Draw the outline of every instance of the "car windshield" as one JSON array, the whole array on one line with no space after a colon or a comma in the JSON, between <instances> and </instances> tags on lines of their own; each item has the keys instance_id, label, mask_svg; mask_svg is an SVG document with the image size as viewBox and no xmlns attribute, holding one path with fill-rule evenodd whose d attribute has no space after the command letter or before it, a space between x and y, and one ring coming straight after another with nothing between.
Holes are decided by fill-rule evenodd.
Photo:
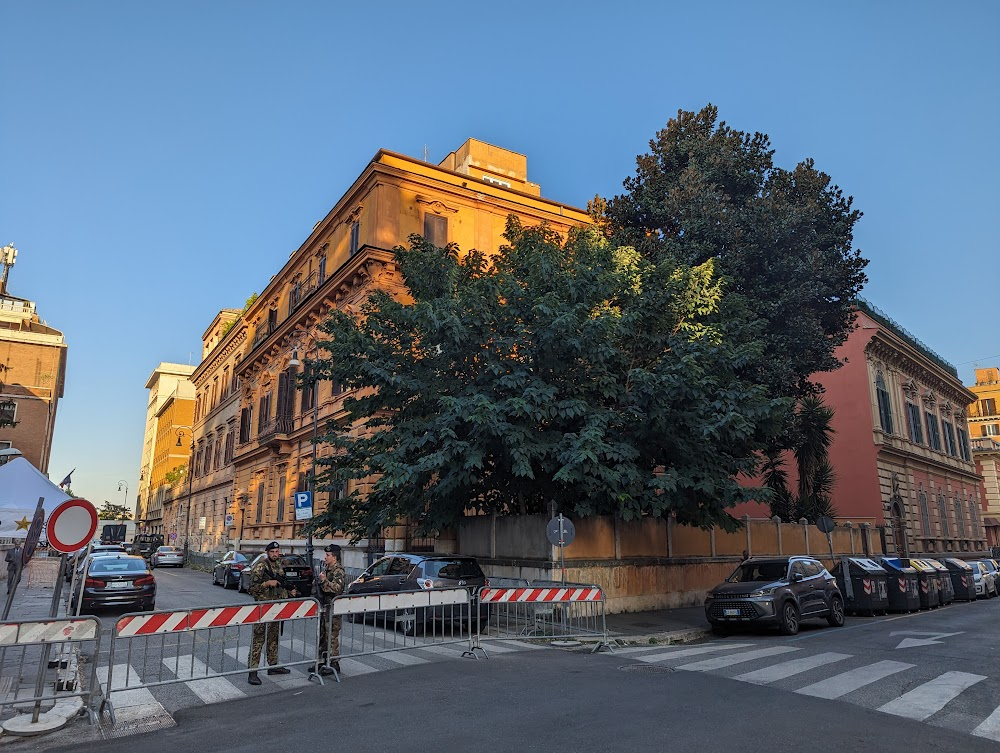
<instances>
[{"instance_id":1,"label":"car windshield","mask_svg":"<svg viewBox=\"0 0 1000 753\"><path fill-rule=\"evenodd\" d=\"M100 575L110 575L128 573L142 573L146 572L146 566L145 561L140 558L117 558L103 557L92 561L90 568L90 573Z\"/></svg>"},{"instance_id":2,"label":"car windshield","mask_svg":"<svg viewBox=\"0 0 1000 753\"><path fill-rule=\"evenodd\" d=\"M167 554L176 553L180 551L176 548L167 546L168 547L162 547L158 548L158 553L163 554Z\"/></svg>"},{"instance_id":3,"label":"car windshield","mask_svg":"<svg viewBox=\"0 0 1000 753\"><path fill-rule=\"evenodd\" d=\"M727 581L736 583L745 582L772 582L781 580L786 576L787 566L784 562L764 562L760 563L746 563L740 566L730 577Z\"/></svg>"},{"instance_id":4,"label":"car windshield","mask_svg":"<svg viewBox=\"0 0 1000 753\"><path fill-rule=\"evenodd\" d=\"M480 578L484 577L483 573L477 562L471 559L459 559L443 559L425 560L421 565L424 576L433 578L454 579L461 579Z\"/></svg>"}]
</instances>

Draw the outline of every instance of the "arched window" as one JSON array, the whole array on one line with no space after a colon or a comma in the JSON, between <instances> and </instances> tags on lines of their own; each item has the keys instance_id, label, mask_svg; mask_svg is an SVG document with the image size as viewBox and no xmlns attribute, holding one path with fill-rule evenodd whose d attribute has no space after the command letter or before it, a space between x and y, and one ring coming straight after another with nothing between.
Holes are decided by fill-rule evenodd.
<instances>
[{"instance_id":1,"label":"arched window","mask_svg":"<svg viewBox=\"0 0 1000 753\"><path fill-rule=\"evenodd\" d=\"M882 429L885 433L892 434L893 430L892 414L890 397L882 373L877 373L875 382L880 419Z\"/></svg>"}]
</instances>

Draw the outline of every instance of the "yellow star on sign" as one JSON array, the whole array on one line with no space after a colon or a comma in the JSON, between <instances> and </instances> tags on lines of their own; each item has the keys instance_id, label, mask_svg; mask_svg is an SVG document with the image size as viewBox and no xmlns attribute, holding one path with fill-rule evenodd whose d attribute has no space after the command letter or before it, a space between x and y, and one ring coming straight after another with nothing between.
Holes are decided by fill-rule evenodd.
<instances>
[{"instance_id":1,"label":"yellow star on sign","mask_svg":"<svg viewBox=\"0 0 1000 753\"><path fill-rule=\"evenodd\" d=\"M29 530L30 522L25 515L20 521L15 521L17 525L17 530Z\"/></svg>"}]
</instances>

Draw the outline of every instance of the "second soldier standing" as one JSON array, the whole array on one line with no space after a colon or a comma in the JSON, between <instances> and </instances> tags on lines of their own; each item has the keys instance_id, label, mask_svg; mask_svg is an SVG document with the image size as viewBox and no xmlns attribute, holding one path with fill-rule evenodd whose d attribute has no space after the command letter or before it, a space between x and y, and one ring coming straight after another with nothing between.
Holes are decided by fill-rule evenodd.
<instances>
[{"instance_id":1,"label":"second soldier standing","mask_svg":"<svg viewBox=\"0 0 1000 753\"><path fill-rule=\"evenodd\" d=\"M335 597L345 591L346 573L340 561L341 549L337 544L329 544L324 549L324 570L319 574L317 584L317 594L322 606L320 618L320 636L319 651L321 663L320 673L324 675L332 674L334 670L340 671L339 659L340 649L339 642L341 627L341 617L331 615L332 604ZM335 658L331 663L331 657Z\"/></svg>"},{"instance_id":2,"label":"second soldier standing","mask_svg":"<svg viewBox=\"0 0 1000 753\"><path fill-rule=\"evenodd\" d=\"M279 544L273 541L265 547L266 556L252 568L250 576L249 593L258 601L270 601L288 598L289 594L284 585L284 572L280 560L281 555ZM268 674L288 674L290 670L283 667L277 667L280 623L273 622L265 624L261 623L254 624L248 666L250 671L248 680L251 685L261 685L257 672L262 652L266 642L266 657L269 665ZM297 591L292 589L291 596L297 595Z\"/></svg>"}]
</instances>

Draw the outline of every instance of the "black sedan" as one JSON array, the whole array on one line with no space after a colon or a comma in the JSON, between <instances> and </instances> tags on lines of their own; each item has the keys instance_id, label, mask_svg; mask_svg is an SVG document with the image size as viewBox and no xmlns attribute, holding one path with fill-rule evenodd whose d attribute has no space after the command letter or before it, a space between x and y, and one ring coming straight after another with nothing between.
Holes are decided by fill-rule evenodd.
<instances>
[{"instance_id":1,"label":"black sedan","mask_svg":"<svg viewBox=\"0 0 1000 753\"><path fill-rule=\"evenodd\" d=\"M73 596L73 604L80 603L80 613L92 613L95 609L103 607L127 607L149 612L155 608L156 586L155 579L146 561L140 556L123 555L90 557L86 564L86 577L78 581ZM82 588L82 602L79 601Z\"/></svg>"},{"instance_id":2,"label":"black sedan","mask_svg":"<svg viewBox=\"0 0 1000 753\"><path fill-rule=\"evenodd\" d=\"M302 555L287 554L278 558L284 572L285 586L289 590L289 594L294 587L299 597L312 595L313 579L313 571ZM239 590L243 592L249 592L250 580L250 572L252 567L267 557L267 553L261 553L253 559L250 565L241 571L239 581Z\"/></svg>"},{"instance_id":3,"label":"black sedan","mask_svg":"<svg viewBox=\"0 0 1000 753\"><path fill-rule=\"evenodd\" d=\"M233 549L224 555L222 559L216 562L212 571L213 585L221 585L225 588L238 587L240 583L240 574L251 565L247 556Z\"/></svg>"}]
</instances>

